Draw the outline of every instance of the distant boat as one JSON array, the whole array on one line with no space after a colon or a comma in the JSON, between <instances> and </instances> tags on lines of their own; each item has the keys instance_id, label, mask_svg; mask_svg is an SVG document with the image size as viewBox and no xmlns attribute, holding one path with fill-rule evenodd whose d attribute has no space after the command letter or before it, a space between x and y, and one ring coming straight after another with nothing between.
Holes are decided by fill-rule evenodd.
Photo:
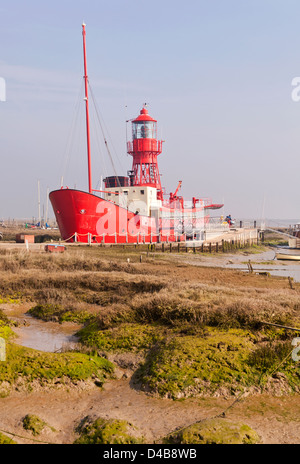
<instances>
[{"instance_id":1,"label":"distant boat","mask_svg":"<svg viewBox=\"0 0 300 464\"><path fill-rule=\"evenodd\" d=\"M287 260L296 261L300 261L300 254L291 254L278 252L277 254L276 252L276 259L279 260Z\"/></svg>"}]
</instances>

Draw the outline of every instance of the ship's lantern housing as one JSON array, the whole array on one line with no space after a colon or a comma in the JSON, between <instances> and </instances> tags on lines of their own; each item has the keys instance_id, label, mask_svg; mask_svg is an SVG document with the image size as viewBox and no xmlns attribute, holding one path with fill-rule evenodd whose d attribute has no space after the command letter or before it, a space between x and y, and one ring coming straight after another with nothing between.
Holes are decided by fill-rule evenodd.
<instances>
[{"instance_id":1,"label":"ship's lantern housing","mask_svg":"<svg viewBox=\"0 0 300 464\"><path fill-rule=\"evenodd\" d=\"M140 112L140 115L132 121L132 142L128 142L127 153L133 156L133 160L132 169L130 177L131 181L131 185L142 186L149 186L157 188L157 198L162 200L162 190L157 160L157 156L162 152L162 141L157 141L157 121L150 116L149 117L148 111L144 106Z\"/></svg>"},{"instance_id":2,"label":"ship's lantern housing","mask_svg":"<svg viewBox=\"0 0 300 464\"><path fill-rule=\"evenodd\" d=\"M138 139L148 138L149 139L156 139L157 137L157 122L153 120L154 121L143 121L137 120L132 123L133 140Z\"/></svg>"}]
</instances>

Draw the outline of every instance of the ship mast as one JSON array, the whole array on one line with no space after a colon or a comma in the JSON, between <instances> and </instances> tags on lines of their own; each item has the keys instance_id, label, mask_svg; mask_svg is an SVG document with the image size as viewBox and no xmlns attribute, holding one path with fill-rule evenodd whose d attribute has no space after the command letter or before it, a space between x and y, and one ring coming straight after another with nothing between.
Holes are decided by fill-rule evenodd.
<instances>
[{"instance_id":1,"label":"ship mast","mask_svg":"<svg viewBox=\"0 0 300 464\"><path fill-rule=\"evenodd\" d=\"M85 91L86 113L86 120L87 142L87 146L88 168L88 187L89 193L92 193L92 184L91 165L91 161L90 138L90 134L89 115L89 111L88 88L88 80L87 69L86 46L86 35L85 26L86 26L83 22L82 27L83 43L84 65L84 71Z\"/></svg>"}]
</instances>

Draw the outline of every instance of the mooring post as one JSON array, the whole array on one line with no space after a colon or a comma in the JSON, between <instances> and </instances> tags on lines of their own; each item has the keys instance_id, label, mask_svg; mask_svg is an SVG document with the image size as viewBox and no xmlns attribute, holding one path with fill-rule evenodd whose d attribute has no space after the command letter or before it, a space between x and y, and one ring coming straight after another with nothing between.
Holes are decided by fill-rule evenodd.
<instances>
[{"instance_id":1,"label":"mooring post","mask_svg":"<svg viewBox=\"0 0 300 464\"><path fill-rule=\"evenodd\" d=\"M291 289L294 290L295 288L293 286L293 277L292 279L289 275L288 278L289 284Z\"/></svg>"},{"instance_id":2,"label":"mooring post","mask_svg":"<svg viewBox=\"0 0 300 464\"><path fill-rule=\"evenodd\" d=\"M250 259L248 262L248 265L249 273L253 273L253 270Z\"/></svg>"}]
</instances>

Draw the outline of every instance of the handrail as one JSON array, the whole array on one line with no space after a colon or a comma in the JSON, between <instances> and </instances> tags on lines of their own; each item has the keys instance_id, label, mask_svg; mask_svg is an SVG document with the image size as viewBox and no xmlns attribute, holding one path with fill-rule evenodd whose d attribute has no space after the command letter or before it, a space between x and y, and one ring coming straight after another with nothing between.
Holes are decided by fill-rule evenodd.
<instances>
[{"instance_id":1,"label":"handrail","mask_svg":"<svg viewBox=\"0 0 300 464\"><path fill-rule=\"evenodd\" d=\"M261 229L261 231L269 231L278 233L278 234L286 236L290 238L294 238L294 239L298 237L291 235L287 233L282 232L275 229L267 228L263 228L265 229Z\"/></svg>"}]
</instances>

